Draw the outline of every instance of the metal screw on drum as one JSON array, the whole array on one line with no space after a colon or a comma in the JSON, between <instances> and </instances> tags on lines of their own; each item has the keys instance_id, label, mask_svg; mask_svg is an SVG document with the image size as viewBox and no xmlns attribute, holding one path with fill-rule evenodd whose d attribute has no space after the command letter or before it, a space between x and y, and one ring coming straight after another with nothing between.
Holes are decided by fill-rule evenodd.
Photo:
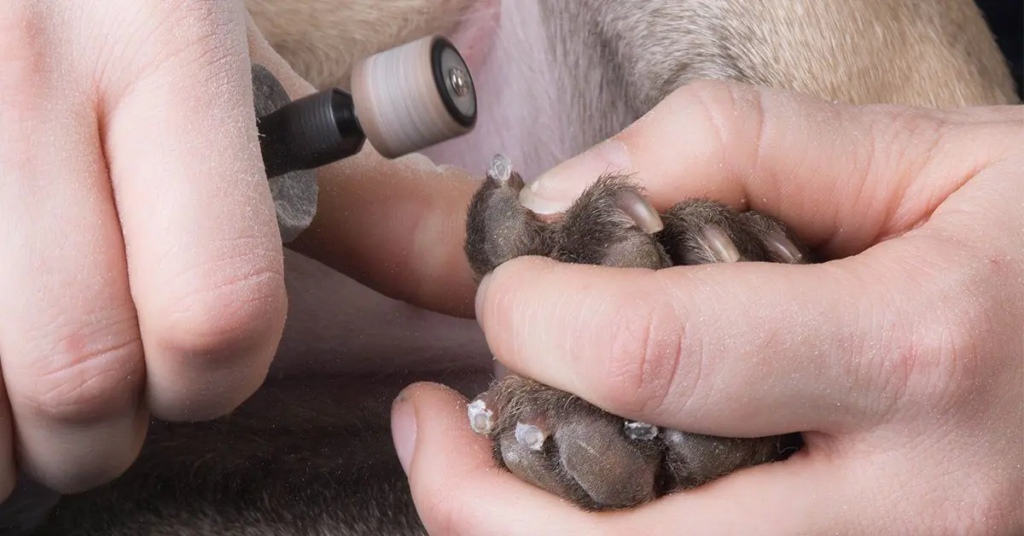
<instances>
[{"instance_id":1,"label":"metal screw on drum","mask_svg":"<svg viewBox=\"0 0 1024 536\"><path fill-rule=\"evenodd\" d=\"M453 89L457 96L465 96L468 90L468 82L466 72L457 66L449 70L449 79Z\"/></svg>"}]
</instances>

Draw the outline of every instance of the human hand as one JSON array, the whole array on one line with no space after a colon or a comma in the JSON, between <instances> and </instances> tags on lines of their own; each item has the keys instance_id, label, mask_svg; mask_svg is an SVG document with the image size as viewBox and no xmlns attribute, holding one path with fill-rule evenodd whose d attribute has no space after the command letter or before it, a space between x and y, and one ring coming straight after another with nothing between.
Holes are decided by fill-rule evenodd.
<instances>
[{"instance_id":1,"label":"human hand","mask_svg":"<svg viewBox=\"0 0 1024 536\"><path fill-rule=\"evenodd\" d=\"M281 245L256 135L242 2L97 1L15 0L0 8L0 136L0 230L0 242L5 252L0 268L0 501L12 490L16 465L43 484L62 492L80 491L114 478L130 465L140 449L150 415L169 420L201 420L224 414L250 395L261 384L282 331L286 308Z\"/></svg>"},{"instance_id":2,"label":"human hand","mask_svg":"<svg viewBox=\"0 0 1024 536\"><path fill-rule=\"evenodd\" d=\"M150 415L166 420L202 420L223 415L243 401L262 383L281 336L287 307L280 237L257 142L250 76L251 61L269 65L294 98L313 91L270 49L239 1L200 2L134 1L74 2L49 0L9 2L0 12L0 52L5 67L0 82L0 172L4 177L0 198L0 243L8 252L0 266L0 503L14 486L15 466L45 485L62 492L83 491L123 473L139 452ZM377 274L383 264L393 276L375 286L416 303L471 314L473 286L457 235L449 252L432 246L462 224L458 211L440 210L468 200L475 184L467 175L433 169L445 178L401 218L385 218L373 238L390 247L381 249L366 239L341 246L335 233L330 244L343 248L352 271ZM342 179L346 194L372 200L344 213L341 224L359 225L406 207L386 204L389 187L416 196L399 182L423 184L421 172L409 173L407 163L388 163L369 149L348 163L325 167L321 196L331 209ZM396 252L421 241L434 248L396 278ZM430 275L458 264L456 291L441 296Z\"/></svg>"},{"instance_id":3,"label":"human hand","mask_svg":"<svg viewBox=\"0 0 1024 536\"><path fill-rule=\"evenodd\" d=\"M466 207L482 179L454 166L435 164L425 157L415 154L396 159L385 159L368 142L358 154L317 169L318 207L313 222L288 247L333 268L384 296L435 312L466 318L473 318L473 297L477 286L466 260L464 251ZM282 84L293 100L317 91L305 80L268 44L250 17L249 24L249 46L254 61L268 68ZM378 326L393 319L381 320L370 315L361 321ZM459 6L445 6L452 11Z\"/></svg>"},{"instance_id":4,"label":"human hand","mask_svg":"<svg viewBox=\"0 0 1024 536\"><path fill-rule=\"evenodd\" d=\"M432 534L676 533L682 525L694 533L1019 533L1024 526L1021 454L1024 450L1024 207L1022 107L934 111L888 106L856 107L833 105L805 97L733 84L701 83L679 90L607 145L561 165L523 192L523 203L543 212L557 212L601 172L624 169L635 173L660 211L689 196L706 196L779 218L830 262L811 265L740 263L678 267L656 271L561 264L537 257L508 261L486 278L477 296L477 315L496 358L512 371L579 396L615 415L686 431L724 436L755 437L803 431L806 446L787 461L745 469L697 489L672 495L628 511L587 514L493 466L488 440L470 432L463 397L439 386L411 386L396 403L393 415L394 438L420 514Z\"/></svg>"}]
</instances>

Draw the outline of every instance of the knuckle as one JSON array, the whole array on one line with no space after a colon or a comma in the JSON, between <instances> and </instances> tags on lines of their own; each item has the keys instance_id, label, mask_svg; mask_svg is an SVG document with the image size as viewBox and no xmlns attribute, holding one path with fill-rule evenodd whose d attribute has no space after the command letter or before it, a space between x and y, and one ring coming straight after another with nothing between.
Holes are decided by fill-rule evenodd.
<instances>
[{"instance_id":1,"label":"knuckle","mask_svg":"<svg viewBox=\"0 0 1024 536\"><path fill-rule=\"evenodd\" d=\"M916 177L921 171L936 155L936 150L951 127L937 118L933 112L924 110L885 107L881 109L882 116L877 120L871 122L870 138L872 142L865 147L870 150L868 157L869 171L874 177L894 176Z\"/></svg>"},{"instance_id":2,"label":"knuckle","mask_svg":"<svg viewBox=\"0 0 1024 536\"><path fill-rule=\"evenodd\" d=\"M738 111L742 110L743 104L748 103L752 96L749 89L733 83L717 80L702 80L685 85L677 93L673 94L675 101L670 105L685 107L690 115L696 114L696 120L713 127L716 134L718 143L726 144L733 136L730 127L734 122L729 119L735 117Z\"/></svg>"},{"instance_id":3,"label":"knuckle","mask_svg":"<svg viewBox=\"0 0 1024 536\"><path fill-rule=\"evenodd\" d=\"M901 320L901 315L890 313L878 322L889 327L875 338L864 338L858 333L844 333L835 340L835 347L854 350L840 352L838 359L828 362L836 366L830 367L845 384L847 388L825 394L824 402L840 408L845 407L844 413L839 415L863 415L882 416L891 415L907 397L914 358L918 349L914 346L913 326Z\"/></svg>"},{"instance_id":4,"label":"knuckle","mask_svg":"<svg viewBox=\"0 0 1024 536\"><path fill-rule=\"evenodd\" d=\"M165 304L154 311L153 317L157 319L154 336L161 348L168 348L187 354L207 355L239 346L249 346L249 341L264 339L268 330L276 331L283 326L286 306L283 269L267 267L267 263L240 258L226 262L220 271L215 265L198 269L182 277L171 288L181 289Z\"/></svg>"},{"instance_id":5,"label":"knuckle","mask_svg":"<svg viewBox=\"0 0 1024 536\"><path fill-rule=\"evenodd\" d=\"M695 143L700 145L700 153L714 154L738 167L753 167L761 156L765 131L769 125L767 93L755 87L730 81L707 79L686 84L666 98L664 117L688 117L690 128L699 130L690 135Z\"/></svg>"},{"instance_id":6,"label":"knuckle","mask_svg":"<svg viewBox=\"0 0 1024 536\"><path fill-rule=\"evenodd\" d=\"M237 18L239 14L234 2L224 2L217 0L165 0L141 5L135 15L135 22L158 30L150 34L154 39L150 42L153 52L168 55L187 49L196 44L223 41L224 33ZM125 26L125 31L137 33L138 27ZM168 41L168 37L173 37L173 41Z\"/></svg>"},{"instance_id":7,"label":"knuckle","mask_svg":"<svg viewBox=\"0 0 1024 536\"><path fill-rule=\"evenodd\" d=\"M989 341L998 340L999 320L1000 311L1005 310L987 290L992 284L983 271L962 266L942 272L942 281L932 285L930 311L919 318L914 327L908 351L903 354L908 396L925 401L935 407L955 407L974 395L987 372L985 368L997 360L999 348L985 348ZM949 288L956 288L956 292L949 292Z\"/></svg>"},{"instance_id":8,"label":"knuckle","mask_svg":"<svg viewBox=\"0 0 1024 536\"><path fill-rule=\"evenodd\" d=\"M918 398L928 400L933 404L944 398L953 405L963 398L965 388L973 384L977 374L976 362L979 357L975 351L970 330L965 329L961 321L951 322L943 318L944 314L923 322L915 335L909 350L904 356L907 377L906 394L912 399Z\"/></svg>"},{"instance_id":9,"label":"knuckle","mask_svg":"<svg viewBox=\"0 0 1024 536\"><path fill-rule=\"evenodd\" d=\"M194 88L196 83L205 84L204 90L209 90L210 83L217 87L223 86L223 92L236 91L248 67L244 20L241 3L210 0L151 2L139 7L131 23L121 25L122 35L113 41L131 43L134 49L129 53L111 56L107 60L119 62L104 70L115 74L113 81L116 93L127 94L140 87L148 89L153 84L166 86L170 96L177 97L183 87Z\"/></svg>"},{"instance_id":10,"label":"knuckle","mask_svg":"<svg viewBox=\"0 0 1024 536\"><path fill-rule=\"evenodd\" d=\"M901 292L910 298L905 307L887 308L889 314L876 322L886 327L856 359L843 369L850 380L851 393L861 393L865 405L881 414L910 410L957 410L973 404L980 388L1014 368L1013 360L1020 358L1007 350L1008 337L1019 337L1019 327L1011 324L1020 318L1024 292L1008 292L1005 283L1009 266L986 251L963 247L959 240L947 255L937 257L929 252L948 246L946 237L936 236L929 241L920 243L907 262L913 273L926 275L900 281ZM887 303L891 295L885 294L872 297L876 303Z\"/></svg>"},{"instance_id":11,"label":"knuckle","mask_svg":"<svg viewBox=\"0 0 1024 536\"><path fill-rule=\"evenodd\" d=\"M647 415L658 412L671 400L686 394L679 392L680 367L683 356L683 331L679 316L674 307L661 300L635 298L636 304L617 307L609 324L607 344L601 344L605 349L605 372L602 377L606 379L603 391L608 403L618 411Z\"/></svg>"},{"instance_id":12,"label":"knuckle","mask_svg":"<svg viewBox=\"0 0 1024 536\"><path fill-rule=\"evenodd\" d=\"M121 411L124 406L133 404L144 374L144 363L141 343L133 317L83 328L73 329L61 337L47 350L24 356L27 363L31 363L28 382L11 383L9 391L44 419L60 422L78 422L100 418L110 413Z\"/></svg>"},{"instance_id":13,"label":"knuckle","mask_svg":"<svg viewBox=\"0 0 1024 536\"><path fill-rule=\"evenodd\" d=\"M714 113L727 112L740 100L745 100L757 90L749 86L730 81L717 79L701 79L683 85L673 94L678 98L692 100L701 104Z\"/></svg>"}]
</instances>

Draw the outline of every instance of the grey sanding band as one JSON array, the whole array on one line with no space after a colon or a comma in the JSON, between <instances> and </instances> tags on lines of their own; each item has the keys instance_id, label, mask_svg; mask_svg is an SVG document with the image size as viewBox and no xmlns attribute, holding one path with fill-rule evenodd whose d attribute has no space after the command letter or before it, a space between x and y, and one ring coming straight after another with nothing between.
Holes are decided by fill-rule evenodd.
<instances>
[{"instance_id":1,"label":"grey sanding band","mask_svg":"<svg viewBox=\"0 0 1024 536\"><path fill-rule=\"evenodd\" d=\"M315 170L298 170L268 179L275 207L279 229L283 243L287 243L293 240L310 225L316 213L318 197L318 184ZM253 64L251 69L256 117L261 117L289 104L291 100L284 88L272 73L262 65Z\"/></svg>"}]
</instances>

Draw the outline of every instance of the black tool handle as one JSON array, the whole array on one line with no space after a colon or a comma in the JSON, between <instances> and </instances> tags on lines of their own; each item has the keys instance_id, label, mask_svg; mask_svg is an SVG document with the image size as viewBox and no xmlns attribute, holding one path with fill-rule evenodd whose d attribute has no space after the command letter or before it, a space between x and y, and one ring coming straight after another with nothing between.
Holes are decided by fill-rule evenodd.
<instances>
[{"instance_id":1,"label":"black tool handle","mask_svg":"<svg viewBox=\"0 0 1024 536\"><path fill-rule=\"evenodd\" d=\"M300 98L258 119L258 126L262 155L268 178L299 170L314 169L351 156L360 151L366 139L353 112L353 104L351 94L336 88L323 91Z\"/></svg>"}]
</instances>

